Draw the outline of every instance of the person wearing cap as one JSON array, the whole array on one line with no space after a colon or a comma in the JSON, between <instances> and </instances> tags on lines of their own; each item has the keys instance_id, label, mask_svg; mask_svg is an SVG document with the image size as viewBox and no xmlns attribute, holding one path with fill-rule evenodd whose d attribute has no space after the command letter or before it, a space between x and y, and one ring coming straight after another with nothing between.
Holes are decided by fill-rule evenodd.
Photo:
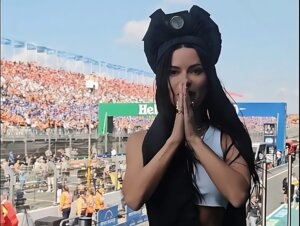
<instances>
[{"instance_id":1,"label":"person wearing cap","mask_svg":"<svg viewBox=\"0 0 300 226\"><path fill-rule=\"evenodd\" d=\"M156 92L155 97L158 113L149 130L131 134L128 140L126 151L126 162L127 166L122 189L126 204L133 210L139 210L145 203L150 226L170 225L175 226L221 225L242 226L246 225L246 202L250 197L251 177L257 185L259 180L254 163L254 158L250 136L239 118L233 105L227 96L217 75L215 65L218 60L221 49L221 35L217 25L210 17L210 13L195 5L189 10L166 14L160 8L150 16L151 20L147 31L143 39L145 54L149 64L156 76Z\"/></svg>"}]
</instances>

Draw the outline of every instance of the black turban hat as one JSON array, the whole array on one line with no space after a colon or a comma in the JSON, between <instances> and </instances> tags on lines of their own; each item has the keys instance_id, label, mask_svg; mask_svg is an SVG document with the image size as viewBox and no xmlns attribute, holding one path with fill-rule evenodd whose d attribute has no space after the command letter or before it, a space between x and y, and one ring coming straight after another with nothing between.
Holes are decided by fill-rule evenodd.
<instances>
[{"instance_id":1,"label":"black turban hat","mask_svg":"<svg viewBox=\"0 0 300 226\"><path fill-rule=\"evenodd\" d=\"M151 19L148 29L143 39L144 43L144 49L148 62L154 73L156 74L157 66L163 54L173 46L179 44L193 44L200 48L208 58L209 62L214 65L217 63L221 49L221 36L217 24L210 18L210 14L203 9L195 5L193 5L189 13L187 10L169 14L165 14L161 9L156 10L150 17Z\"/></svg>"}]
</instances>

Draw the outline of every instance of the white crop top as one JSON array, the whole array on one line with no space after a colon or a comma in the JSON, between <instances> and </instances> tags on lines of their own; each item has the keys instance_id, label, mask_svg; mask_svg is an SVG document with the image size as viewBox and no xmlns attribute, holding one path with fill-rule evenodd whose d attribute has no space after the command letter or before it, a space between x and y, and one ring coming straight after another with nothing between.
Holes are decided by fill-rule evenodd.
<instances>
[{"instance_id":1,"label":"white crop top","mask_svg":"<svg viewBox=\"0 0 300 226\"><path fill-rule=\"evenodd\" d=\"M208 175L205 170L199 162L198 161L195 168L196 182L201 194L201 201L198 197L196 203L196 204L202 206L218 207L222 207L226 208L228 203L228 202L225 198L218 190ZM213 127L209 126L209 127L205 134L203 139L204 143L210 147L219 158L223 160L223 153L221 145L221 131Z\"/></svg>"}]
</instances>

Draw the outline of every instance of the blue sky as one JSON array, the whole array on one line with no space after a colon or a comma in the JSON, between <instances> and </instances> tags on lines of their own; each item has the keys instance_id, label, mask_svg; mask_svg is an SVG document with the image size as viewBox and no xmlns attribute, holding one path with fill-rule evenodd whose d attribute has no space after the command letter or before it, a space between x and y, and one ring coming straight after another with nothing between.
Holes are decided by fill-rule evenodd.
<instances>
[{"instance_id":1,"label":"blue sky","mask_svg":"<svg viewBox=\"0 0 300 226\"><path fill-rule=\"evenodd\" d=\"M47 47L83 55L98 60L151 72L144 55L142 38L149 22L149 15L159 8L168 13L189 9L194 3L208 11L219 27L222 37L222 50L217 67L218 74L226 89L243 95L237 102L287 102L287 113L299 113L299 17L299 0L253 0L249 1L231 0L222 1L218 0L195 1L189 0L89 0L25 0L1 0L1 37L39 44Z\"/></svg>"}]
</instances>

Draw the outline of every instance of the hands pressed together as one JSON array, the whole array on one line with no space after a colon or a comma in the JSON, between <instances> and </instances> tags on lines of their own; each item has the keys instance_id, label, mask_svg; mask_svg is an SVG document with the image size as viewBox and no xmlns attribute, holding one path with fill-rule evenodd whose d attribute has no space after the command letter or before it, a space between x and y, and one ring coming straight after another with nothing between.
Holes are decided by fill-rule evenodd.
<instances>
[{"instance_id":1,"label":"hands pressed together","mask_svg":"<svg viewBox=\"0 0 300 226\"><path fill-rule=\"evenodd\" d=\"M197 126L195 122L194 113L193 108L192 110L193 103L190 98L186 85L184 82L179 85L178 90L179 92L177 93L176 100L176 109L177 111L173 129L172 133L170 137L170 138L173 142L180 143L184 140L189 144L195 139L201 138L200 137L197 133Z\"/></svg>"}]
</instances>

